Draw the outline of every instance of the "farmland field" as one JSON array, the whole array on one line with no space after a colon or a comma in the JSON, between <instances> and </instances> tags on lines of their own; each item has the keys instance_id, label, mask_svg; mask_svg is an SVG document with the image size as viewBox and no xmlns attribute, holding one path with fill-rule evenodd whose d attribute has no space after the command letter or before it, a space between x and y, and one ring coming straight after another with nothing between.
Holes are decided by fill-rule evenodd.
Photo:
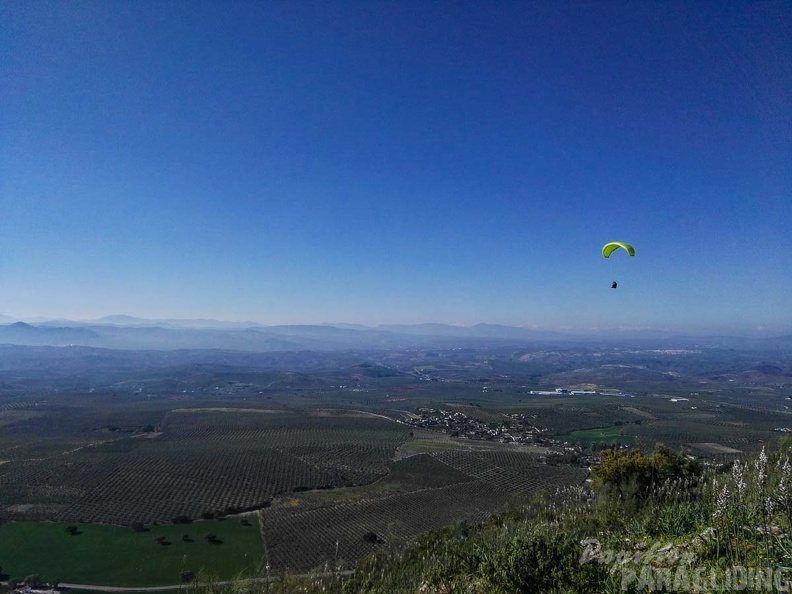
<instances>
[{"instance_id":1,"label":"farmland field","mask_svg":"<svg viewBox=\"0 0 792 594\"><path fill-rule=\"evenodd\" d=\"M602 444L606 445L617 444L621 445L626 444L634 444L636 440L635 436L625 436L620 427L607 427L590 429L573 431L568 434L569 440L575 443L588 444Z\"/></svg>"},{"instance_id":2,"label":"farmland field","mask_svg":"<svg viewBox=\"0 0 792 594\"><path fill-rule=\"evenodd\" d=\"M375 483L364 487L306 493L275 501L272 507L262 510L261 515L268 555L273 568L278 570L305 571L338 564L349 566L363 555L394 539L405 540L428 529L441 527L454 521L475 521L486 517L511 501L524 500L539 492L551 492L560 487L579 484L588 476L584 468L544 466L535 453L516 452L507 447L493 447L489 451L452 450L431 454L418 454L392 463L389 474ZM312 533L311 543L306 543L297 536L305 531ZM375 542L366 541L363 536L373 533L379 537Z\"/></svg>"},{"instance_id":3,"label":"farmland field","mask_svg":"<svg viewBox=\"0 0 792 594\"><path fill-rule=\"evenodd\" d=\"M712 454L739 454L741 450L735 450L737 449L727 447L720 444L714 443L691 443L690 446L696 449Z\"/></svg>"},{"instance_id":4,"label":"farmland field","mask_svg":"<svg viewBox=\"0 0 792 594\"><path fill-rule=\"evenodd\" d=\"M78 533L73 535L66 531L67 523L8 522L0 526L0 557L4 573L16 578L37 573L46 579L75 583L139 586L178 583L181 571L205 569L222 578L233 578L239 575L259 575L264 562L256 514L249 514L249 526L243 526L238 518L195 522L191 524L151 526L146 532L136 532L129 528L77 523ZM204 538L209 532L218 537L211 543ZM156 540L164 536L162 543Z\"/></svg>"},{"instance_id":5,"label":"farmland field","mask_svg":"<svg viewBox=\"0 0 792 594\"><path fill-rule=\"evenodd\" d=\"M427 481L402 487L406 492L378 493L368 489L365 497L350 497L346 500L329 498L323 503L314 499L307 505L297 499L261 511L268 556L274 569L301 572L326 567L351 567L365 554L388 542L404 541L424 531L457 522L482 520L511 501L525 500L541 491L552 491L559 487L581 483L588 473L582 468L541 468L537 465L508 470L486 466L492 459L464 455L452 458L443 478L437 475L437 464L427 465L428 459L423 461L424 475L434 481L435 486L428 486ZM308 542L298 536L306 533L312 534ZM375 534L377 539L366 540L367 535ZM411 462L409 458L400 463Z\"/></svg>"},{"instance_id":6,"label":"farmland field","mask_svg":"<svg viewBox=\"0 0 792 594\"><path fill-rule=\"evenodd\" d=\"M297 489L363 484L383 475L395 449L409 436L407 430L392 422L376 417L328 417L289 413L273 415L225 410L221 412L165 413L157 438L124 437L94 444L56 455L4 465L0 471L0 500L5 506L5 514L8 518L104 522L125 525L168 520L180 515L198 517L204 512L258 508L266 504L272 496Z\"/></svg>"},{"instance_id":7,"label":"farmland field","mask_svg":"<svg viewBox=\"0 0 792 594\"><path fill-rule=\"evenodd\" d=\"M649 450L659 441L710 462L724 462L772 443L792 427L790 367L780 354L713 352L682 356L619 348L551 350L504 347L500 349L269 354L260 365L253 355L227 352L170 354L183 362L168 367L152 354L135 353L112 358L106 352L60 351L47 352L51 365L42 373L39 350L12 352L21 362L32 356L34 367L8 369L17 359L0 360L0 560L5 574L39 574L75 582L132 585L178 583L179 572L208 569L224 577L258 569L265 558L273 571L307 571L329 565L351 568L366 553L457 521L475 522L511 505L585 481L598 449L617 443ZM261 528L240 525L236 514L247 512L260 521ZM210 527L222 544L203 540ZM137 560L123 569L116 565L131 554ZM78 527L80 535L66 533L68 523Z\"/></svg>"}]
</instances>

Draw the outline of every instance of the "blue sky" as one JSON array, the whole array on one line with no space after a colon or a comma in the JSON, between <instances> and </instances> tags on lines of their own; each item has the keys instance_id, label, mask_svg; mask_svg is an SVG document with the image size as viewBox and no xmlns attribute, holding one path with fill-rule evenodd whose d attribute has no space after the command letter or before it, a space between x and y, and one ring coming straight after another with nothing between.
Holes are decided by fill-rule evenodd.
<instances>
[{"instance_id":1,"label":"blue sky","mask_svg":"<svg viewBox=\"0 0 792 594\"><path fill-rule=\"evenodd\" d=\"M294 2L152 2L4 2L0 11L0 315L86 319L117 313L149 317L207 318L275 323L501 323L544 328L645 327L716 331L788 331L792 326L792 50L789 2ZM635 244L637 257L605 260L598 250L611 239Z\"/></svg>"}]
</instances>

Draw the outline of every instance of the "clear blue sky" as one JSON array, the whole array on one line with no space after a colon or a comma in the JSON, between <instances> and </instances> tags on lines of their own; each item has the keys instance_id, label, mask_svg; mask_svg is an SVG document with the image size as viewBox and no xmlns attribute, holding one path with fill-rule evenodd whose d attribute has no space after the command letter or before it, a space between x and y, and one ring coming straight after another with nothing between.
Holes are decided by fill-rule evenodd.
<instances>
[{"instance_id":1,"label":"clear blue sky","mask_svg":"<svg viewBox=\"0 0 792 594\"><path fill-rule=\"evenodd\" d=\"M657 327L727 331L787 331L792 325L792 7L789 2L488 2L367 1L351 2L110 2L9 0L0 5L0 315L88 319L118 312L145 317L207 318L275 323L500 323L547 328ZM637 257L604 260L599 248L612 239L634 244Z\"/></svg>"}]
</instances>

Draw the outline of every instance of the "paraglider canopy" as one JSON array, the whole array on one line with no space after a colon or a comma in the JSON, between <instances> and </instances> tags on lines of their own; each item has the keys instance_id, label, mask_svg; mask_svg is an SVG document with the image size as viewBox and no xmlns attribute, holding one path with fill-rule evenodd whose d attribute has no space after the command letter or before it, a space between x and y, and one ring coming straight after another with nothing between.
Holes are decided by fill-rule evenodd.
<instances>
[{"instance_id":1,"label":"paraglider canopy","mask_svg":"<svg viewBox=\"0 0 792 594\"><path fill-rule=\"evenodd\" d=\"M630 256L635 256L635 249L630 245L626 243L622 242L610 242L603 246L602 253L604 257L609 258L612 253L616 250L620 248L624 249L628 252Z\"/></svg>"}]
</instances>

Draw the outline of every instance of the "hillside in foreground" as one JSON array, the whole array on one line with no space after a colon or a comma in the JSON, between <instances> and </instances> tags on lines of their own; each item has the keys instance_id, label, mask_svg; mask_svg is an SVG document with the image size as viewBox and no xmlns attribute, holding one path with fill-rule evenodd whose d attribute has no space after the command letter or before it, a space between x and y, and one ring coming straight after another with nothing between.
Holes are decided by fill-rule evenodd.
<instances>
[{"instance_id":1,"label":"hillside in foreground","mask_svg":"<svg viewBox=\"0 0 792 594\"><path fill-rule=\"evenodd\" d=\"M278 576L267 582L212 586L212 591L260 592L413 593L494 593L577 594L662 591L704 593L754 591L788 592L792 551L788 536L792 523L792 467L789 439L774 452L761 451L756 458L705 470L685 456L661 446L648 455L626 450L603 453L603 463L595 473L594 488L565 488L545 498L526 501L479 524L462 524L425 534L408 545L394 543L361 561L352 576L335 573L330 565L308 578ZM206 578L192 587L197 591L207 586Z\"/></svg>"}]
</instances>

